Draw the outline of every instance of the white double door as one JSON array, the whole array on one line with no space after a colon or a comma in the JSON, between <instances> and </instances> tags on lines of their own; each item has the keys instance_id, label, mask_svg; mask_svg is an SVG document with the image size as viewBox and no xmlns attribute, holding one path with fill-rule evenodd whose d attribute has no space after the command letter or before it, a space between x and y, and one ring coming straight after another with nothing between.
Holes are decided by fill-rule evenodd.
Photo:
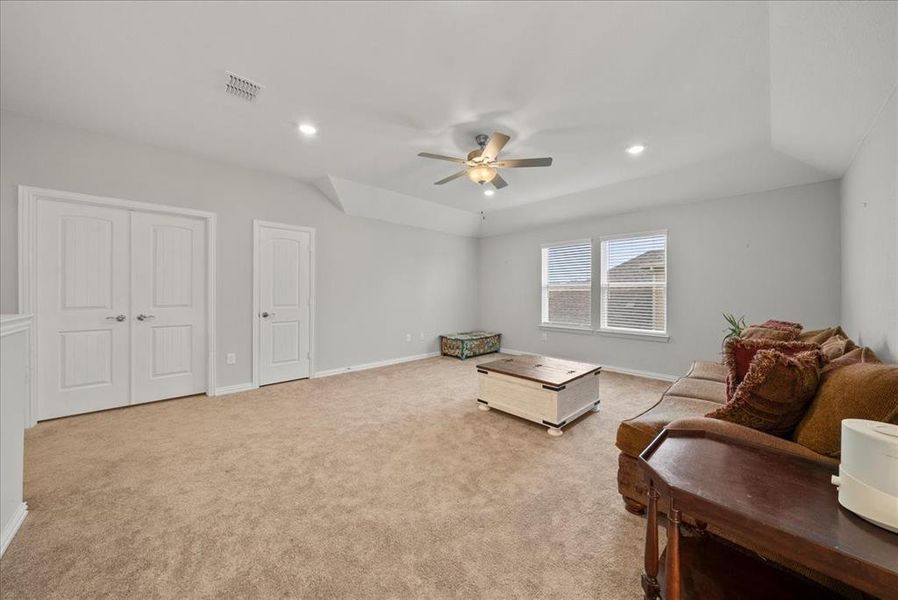
<instances>
[{"instance_id":1,"label":"white double door","mask_svg":"<svg viewBox=\"0 0 898 600\"><path fill-rule=\"evenodd\" d=\"M257 282L259 311L256 317L259 321L259 385L310 377L311 275L311 251L312 235L310 231L273 224L257 224L255 234L258 253L256 267L259 271Z\"/></svg>"},{"instance_id":2,"label":"white double door","mask_svg":"<svg viewBox=\"0 0 898 600\"><path fill-rule=\"evenodd\" d=\"M205 392L206 388L207 353L206 286L206 225L204 219L42 199L37 203L37 378L38 420Z\"/></svg>"}]
</instances>

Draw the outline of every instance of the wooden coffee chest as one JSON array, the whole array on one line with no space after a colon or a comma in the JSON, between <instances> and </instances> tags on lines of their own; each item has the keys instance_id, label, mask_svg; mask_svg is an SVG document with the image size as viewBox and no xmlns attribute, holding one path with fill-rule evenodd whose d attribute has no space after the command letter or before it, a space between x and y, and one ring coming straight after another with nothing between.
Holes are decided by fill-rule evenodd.
<instances>
[{"instance_id":1,"label":"wooden coffee chest","mask_svg":"<svg viewBox=\"0 0 898 600\"><path fill-rule=\"evenodd\" d=\"M477 366L480 390L478 400L481 410L493 408L545 425L552 436L562 436L562 428L590 410L597 410L599 405L599 382L600 366L533 355L524 355L488 362Z\"/></svg>"}]
</instances>

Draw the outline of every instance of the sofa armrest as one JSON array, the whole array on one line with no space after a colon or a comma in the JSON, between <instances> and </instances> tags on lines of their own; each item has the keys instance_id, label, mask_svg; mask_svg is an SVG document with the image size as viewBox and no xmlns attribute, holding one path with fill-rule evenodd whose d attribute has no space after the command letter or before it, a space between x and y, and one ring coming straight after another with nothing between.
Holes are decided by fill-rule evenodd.
<instances>
[{"instance_id":1,"label":"sofa armrest","mask_svg":"<svg viewBox=\"0 0 898 600\"><path fill-rule=\"evenodd\" d=\"M762 446L814 461L827 466L838 466L839 460L822 455L794 442L737 424L718 419L703 417L685 418L671 422L665 429L672 430L698 430L710 432L732 439Z\"/></svg>"}]
</instances>

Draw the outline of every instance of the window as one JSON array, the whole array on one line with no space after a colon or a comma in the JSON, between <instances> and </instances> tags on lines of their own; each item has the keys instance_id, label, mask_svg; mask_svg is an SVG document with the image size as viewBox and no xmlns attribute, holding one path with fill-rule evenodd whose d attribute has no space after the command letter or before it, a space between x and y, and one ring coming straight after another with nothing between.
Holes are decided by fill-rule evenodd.
<instances>
[{"instance_id":1,"label":"window","mask_svg":"<svg viewBox=\"0 0 898 600\"><path fill-rule=\"evenodd\" d=\"M591 276L592 272L591 241L582 240L544 246L542 250L542 324L579 328L591 328Z\"/></svg>"},{"instance_id":2,"label":"window","mask_svg":"<svg viewBox=\"0 0 898 600\"><path fill-rule=\"evenodd\" d=\"M667 330L667 231L654 233L603 238L601 244L602 263L601 274L601 329L654 334L665 334Z\"/></svg>"}]
</instances>

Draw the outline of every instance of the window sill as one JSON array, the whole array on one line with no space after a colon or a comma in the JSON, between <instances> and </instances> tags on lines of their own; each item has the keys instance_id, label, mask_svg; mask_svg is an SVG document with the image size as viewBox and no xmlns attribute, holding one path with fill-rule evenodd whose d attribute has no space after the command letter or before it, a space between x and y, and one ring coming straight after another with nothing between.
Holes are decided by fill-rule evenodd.
<instances>
[{"instance_id":1,"label":"window sill","mask_svg":"<svg viewBox=\"0 0 898 600\"><path fill-rule=\"evenodd\" d=\"M666 343L669 342L670 336L665 333L656 333L632 331L613 329L596 329L594 333L612 337L619 337Z\"/></svg>"},{"instance_id":2,"label":"window sill","mask_svg":"<svg viewBox=\"0 0 898 600\"><path fill-rule=\"evenodd\" d=\"M555 324L539 323L539 329L580 334L592 334L594 330L590 327L584 327L560 325Z\"/></svg>"}]
</instances>

